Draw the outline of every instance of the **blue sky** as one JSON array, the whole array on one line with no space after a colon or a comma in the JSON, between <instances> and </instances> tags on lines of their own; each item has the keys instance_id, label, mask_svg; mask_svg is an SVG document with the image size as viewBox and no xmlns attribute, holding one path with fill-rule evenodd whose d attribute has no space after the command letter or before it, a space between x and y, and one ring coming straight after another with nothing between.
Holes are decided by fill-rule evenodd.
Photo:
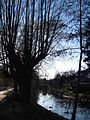
<instances>
[{"instance_id":1,"label":"blue sky","mask_svg":"<svg viewBox=\"0 0 90 120\"><path fill-rule=\"evenodd\" d=\"M75 50L73 49L71 52L69 49L66 54L61 55L57 57L49 57L48 59L48 57L43 61L39 71L40 73L40 77L44 78L44 77L48 79L51 79L55 77L55 74L64 72L72 70L78 71L79 65L79 58L80 56L79 49L75 49ZM61 41L63 48L70 48L68 47L72 48L79 48L79 44L78 40L72 40L74 41L64 42ZM82 70L85 68L87 68L87 66L83 61L82 59ZM83 60L85 56L83 54ZM72 52L72 55L71 53Z\"/></svg>"},{"instance_id":2,"label":"blue sky","mask_svg":"<svg viewBox=\"0 0 90 120\"><path fill-rule=\"evenodd\" d=\"M72 56L59 57L55 58L52 60L44 61L41 68L43 70L40 70L40 75L42 78L46 77L44 78L50 79L54 78L56 73L60 73L68 71L73 70L77 71L79 67L79 55L74 58L69 58ZM86 65L82 60L82 67L83 65L82 69L83 71L83 69L88 67Z\"/></svg>"}]
</instances>

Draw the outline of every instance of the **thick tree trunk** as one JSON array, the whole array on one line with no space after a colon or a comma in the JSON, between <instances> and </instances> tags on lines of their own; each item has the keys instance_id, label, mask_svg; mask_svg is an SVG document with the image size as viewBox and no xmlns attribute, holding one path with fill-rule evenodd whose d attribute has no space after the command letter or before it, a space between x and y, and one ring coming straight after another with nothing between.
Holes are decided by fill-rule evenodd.
<instances>
[{"instance_id":1,"label":"thick tree trunk","mask_svg":"<svg viewBox=\"0 0 90 120\"><path fill-rule=\"evenodd\" d=\"M23 102L30 103L31 101L31 87L32 73L32 69L29 69L27 66L27 69L24 68L20 71L18 81L19 79L19 89L20 95L23 101Z\"/></svg>"},{"instance_id":2,"label":"thick tree trunk","mask_svg":"<svg viewBox=\"0 0 90 120\"><path fill-rule=\"evenodd\" d=\"M20 56L18 52L16 54L14 48L15 47L11 46L8 48L9 54L10 69L10 73L11 72L13 79L14 77L14 90L15 94L20 93L21 98L23 101L24 102L30 103L31 97L31 86L32 74L33 70L32 65L31 63L32 63L29 59L31 58L27 58L24 64L22 62ZM19 87L19 92L17 88L17 87Z\"/></svg>"},{"instance_id":3,"label":"thick tree trunk","mask_svg":"<svg viewBox=\"0 0 90 120\"><path fill-rule=\"evenodd\" d=\"M13 77L13 82L14 92L16 96L18 94L18 90L17 86L18 88L17 77L17 72L15 70L15 65L16 59L15 61L16 57L15 52L13 45L11 45L8 47L9 57L8 55L9 59L10 67L10 72L12 79Z\"/></svg>"}]
</instances>

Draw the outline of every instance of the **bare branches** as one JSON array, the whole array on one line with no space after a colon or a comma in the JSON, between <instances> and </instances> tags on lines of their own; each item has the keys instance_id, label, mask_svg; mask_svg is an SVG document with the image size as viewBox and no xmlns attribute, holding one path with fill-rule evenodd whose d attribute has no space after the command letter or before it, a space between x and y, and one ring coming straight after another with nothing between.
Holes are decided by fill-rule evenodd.
<instances>
[{"instance_id":1,"label":"bare branches","mask_svg":"<svg viewBox=\"0 0 90 120\"><path fill-rule=\"evenodd\" d=\"M35 11L35 0L33 0L33 8L32 12L32 16L31 20L32 18L31 25L31 30L30 43L30 59L32 55L32 49L33 37L33 27L34 23Z\"/></svg>"},{"instance_id":2,"label":"bare branches","mask_svg":"<svg viewBox=\"0 0 90 120\"><path fill-rule=\"evenodd\" d=\"M12 46L14 51L17 49L22 53L22 62L24 63L26 58L27 60L33 64L33 66L34 66L47 56L60 41L63 38L65 38L65 33L68 35L69 28L66 29L67 25L65 24L64 23L61 17L62 16L64 12L63 12L66 6L65 5L65 1L53 0L36 0L38 1L32 0L25 0L27 1L21 0L12 0L8 2L6 1L3 6L4 6L6 10L2 9L3 13L3 35L3 43L5 47L6 45L6 51L8 51L8 47ZM59 4L60 3L62 4Z\"/></svg>"}]
</instances>

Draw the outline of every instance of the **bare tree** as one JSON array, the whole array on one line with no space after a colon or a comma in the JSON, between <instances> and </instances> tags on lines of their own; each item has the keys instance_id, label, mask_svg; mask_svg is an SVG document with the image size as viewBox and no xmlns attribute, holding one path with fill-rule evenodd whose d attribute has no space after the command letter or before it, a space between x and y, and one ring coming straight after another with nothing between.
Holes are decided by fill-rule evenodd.
<instances>
[{"instance_id":1,"label":"bare tree","mask_svg":"<svg viewBox=\"0 0 90 120\"><path fill-rule=\"evenodd\" d=\"M27 0L26 3L26 11L25 24L24 28L23 43L24 41L23 48L23 53L22 60L21 60L23 64L24 70L24 72L25 76L23 78L25 77L26 80L23 81L23 82L25 86L23 87L25 92L26 98L30 101L31 96L30 95L31 89L30 91L31 87L32 72L34 67L49 54L50 50L52 49L51 46L54 41L58 39L58 34L61 32L59 31L63 26L64 28L64 24L62 23L60 23L60 8L57 9L56 6L57 2L56 1L48 0L50 1L44 0L46 1L40 0L42 1L36 1L34 0L31 2ZM28 4L31 5L31 13L29 13L29 8Z\"/></svg>"},{"instance_id":2,"label":"bare tree","mask_svg":"<svg viewBox=\"0 0 90 120\"><path fill-rule=\"evenodd\" d=\"M81 76L81 67L82 55L83 51L82 50L82 14L81 7L82 3L81 0L80 1L80 56L79 65L78 76L78 80L77 84L76 93L74 104L74 107L72 116L71 120L75 120L76 118L76 113L78 100L79 89L79 85Z\"/></svg>"},{"instance_id":3,"label":"bare tree","mask_svg":"<svg viewBox=\"0 0 90 120\"><path fill-rule=\"evenodd\" d=\"M16 1L12 0L8 0L10 1L4 0L2 0L2 6L1 10L2 12L1 21L2 31L1 38L2 52L2 56L4 63L4 68L6 64L7 68L7 72L9 68L10 70L10 74L12 74L14 78L15 72L14 63L14 59L16 55L15 54L15 46L16 40L18 29L20 18L21 10L20 12L21 8L21 4L22 0L17 0L19 1L15 0ZM14 86L15 90L17 88L15 84L16 83L14 80Z\"/></svg>"},{"instance_id":4,"label":"bare tree","mask_svg":"<svg viewBox=\"0 0 90 120\"><path fill-rule=\"evenodd\" d=\"M65 29L66 25L62 22L61 15L62 17L63 10L66 6L64 3L66 2L62 0L30 0L25 0L27 1L21 0L12 0L6 1L8 0L3 0L2 9L2 42L3 48L8 64L8 66L10 70L10 72L15 79L14 86L16 92L17 90L17 83L19 87L19 92L23 99L27 102L29 102L31 97L31 83L33 70L35 66L43 60L46 56L50 54L53 49L59 42L62 37L63 39L64 33L64 29L66 33L66 31L69 31Z\"/></svg>"}]
</instances>

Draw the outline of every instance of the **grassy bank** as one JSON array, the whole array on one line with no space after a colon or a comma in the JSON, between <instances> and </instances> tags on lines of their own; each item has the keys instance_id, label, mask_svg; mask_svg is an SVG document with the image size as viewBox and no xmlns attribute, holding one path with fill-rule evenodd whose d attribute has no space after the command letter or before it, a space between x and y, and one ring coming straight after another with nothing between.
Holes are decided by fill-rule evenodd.
<instances>
[{"instance_id":1,"label":"grassy bank","mask_svg":"<svg viewBox=\"0 0 90 120\"><path fill-rule=\"evenodd\" d=\"M55 97L60 98L64 98L70 100L74 100L75 98L75 93L72 91L70 90L58 89L51 90L53 89L50 90L51 94L53 94ZM83 92L79 93L78 99L79 97L79 102L85 102L83 103L87 102L85 103L90 103L90 93L88 94L87 94Z\"/></svg>"}]
</instances>

